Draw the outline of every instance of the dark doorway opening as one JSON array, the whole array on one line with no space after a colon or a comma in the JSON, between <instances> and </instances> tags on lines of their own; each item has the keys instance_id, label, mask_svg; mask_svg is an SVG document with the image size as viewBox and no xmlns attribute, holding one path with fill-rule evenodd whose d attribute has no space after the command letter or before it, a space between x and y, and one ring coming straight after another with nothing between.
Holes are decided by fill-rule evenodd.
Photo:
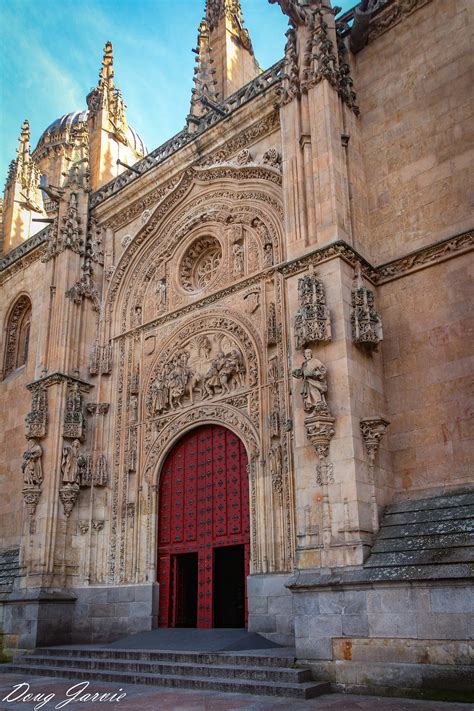
<instances>
[{"instance_id":1,"label":"dark doorway opening","mask_svg":"<svg viewBox=\"0 0 474 711\"><path fill-rule=\"evenodd\" d=\"M245 628L245 566L244 545L214 548L214 627L221 628Z\"/></svg>"},{"instance_id":2,"label":"dark doorway opening","mask_svg":"<svg viewBox=\"0 0 474 711\"><path fill-rule=\"evenodd\" d=\"M179 627L197 627L198 565L198 553L187 553L173 556L174 592L175 609L173 611L173 615L172 626Z\"/></svg>"}]
</instances>

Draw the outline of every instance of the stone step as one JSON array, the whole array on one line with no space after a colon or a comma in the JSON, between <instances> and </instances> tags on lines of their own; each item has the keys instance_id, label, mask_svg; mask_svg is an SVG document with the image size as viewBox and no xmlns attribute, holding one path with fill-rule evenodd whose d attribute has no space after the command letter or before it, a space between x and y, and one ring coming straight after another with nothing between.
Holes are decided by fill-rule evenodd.
<instances>
[{"instance_id":1,"label":"stone step","mask_svg":"<svg viewBox=\"0 0 474 711\"><path fill-rule=\"evenodd\" d=\"M423 549L431 549L457 547L474 546L474 533L455 533L453 534L447 534L420 536L415 536L407 538L391 538L383 539L377 538L375 543L370 554L389 552Z\"/></svg>"},{"instance_id":2,"label":"stone step","mask_svg":"<svg viewBox=\"0 0 474 711\"><path fill-rule=\"evenodd\" d=\"M74 669L79 670L112 671L132 673L156 674L166 676L194 676L220 678L235 678L258 681L271 681L278 682L299 683L313 680L309 669L248 666L228 664L179 663L167 661L150 661L133 659L119 660L111 658L101 658L61 656L42 656L34 654L28 657L28 663L37 666L51 666L52 662L57 667L70 668L73 661ZM16 658L13 663L18 664L24 663L26 659Z\"/></svg>"},{"instance_id":3,"label":"stone step","mask_svg":"<svg viewBox=\"0 0 474 711\"><path fill-rule=\"evenodd\" d=\"M388 505L385 510L386 514L434 509L440 510L444 508L450 508L456 506L469 506L474 507L474 491L465 493L449 495L420 499L407 500L394 503Z\"/></svg>"},{"instance_id":4,"label":"stone step","mask_svg":"<svg viewBox=\"0 0 474 711\"><path fill-rule=\"evenodd\" d=\"M91 669L79 670L72 667L48 666L15 663L1 666L0 672L14 673L32 676L43 676L82 680L92 680L113 682L123 684L127 683L144 684L177 688L185 688L235 693L241 693L276 696L303 699L309 699L330 692L330 684L323 682L306 682L296 683L239 679L227 679L211 677L164 675L135 672L98 670Z\"/></svg>"},{"instance_id":5,"label":"stone step","mask_svg":"<svg viewBox=\"0 0 474 711\"><path fill-rule=\"evenodd\" d=\"M449 507L441 509L429 509L418 511L387 513L383 516L382 523L383 526L394 525L402 525L407 523L412 524L426 522L474 518L474 510L472 506L457 506L455 507Z\"/></svg>"},{"instance_id":6,"label":"stone step","mask_svg":"<svg viewBox=\"0 0 474 711\"><path fill-rule=\"evenodd\" d=\"M66 647L53 647L37 648L34 652L35 656L50 657L53 664L56 657L70 657L76 659L84 658L97 659L114 659L119 660L168 662L198 664L202 665L207 664L241 665L246 666L254 665L262 667L292 668L295 661L294 651L288 656L261 655L257 653L236 652L232 653L220 652L209 652L187 651L124 649L108 647L96 648L76 646Z\"/></svg>"},{"instance_id":7,"label":"stone step","mask_svg":"<svg viewBox=\"0 0 474 711\"><path fill-rule=\"evenodd\" d=\"M375 581L405 581L422 580L445 579L461 579L465 578L470 579L474 578L474 572L472 563L440 563L428 565L404 565L373 567L369 567L366 560L364 566L364 570L366 574L366 580Z\"/></svg>"},{"instance_id":8,"label":"stone step","mask_svg":"<svg viewBox=\"0 0 474 711\"><path fill-rule=\"evenodd\" d=\"M428 550L406 551L402 551L379 553L372 552L364 565L367 568L390 566L415 565L430 565L442 563L448 563L471 562L474 558L474 549L469 547L462 548L441 548Z\"/></svg>"},{"instance_id":9,"label":"stone step","mask_svg":"<svg viewBox=\"0 0 474 711\"><path fill-rule=\"evenodd\" d=\"M412 536L433 535L440 535L448 533L468 533L474 531L474 519L465 520L465 519L451 521L435 521L412 524L407 524L395 526L385 526L382 519L382 524L378 534L378 538L407 538Z\"/></svg>"}]
</instances>

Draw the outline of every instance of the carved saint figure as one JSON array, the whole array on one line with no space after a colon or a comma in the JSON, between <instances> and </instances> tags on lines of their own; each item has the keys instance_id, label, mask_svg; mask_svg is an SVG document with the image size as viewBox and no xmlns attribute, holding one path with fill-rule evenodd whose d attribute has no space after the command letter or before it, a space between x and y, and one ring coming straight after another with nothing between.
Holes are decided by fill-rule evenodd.
<instances>
[{"instance_id":1,"label":"carved saint figure","mask_svg":"<svg viewBox=\"0 0 474 711\"><path fill-rule=\"evenodd\" d=\"M160 309L166 306L167 292L166 280L167 279L163 278L159 280L155 290L156 301L158 309Z\"/></svg>"},{"instance_id":2,"label":"carved saint figure","mask_svg":"<svg viewBox=\"0 0 474 711\"><path fill-rule=\"evenodd\" d=\"M142 307L137 305L134 310L132 316L132 326L134 327L138 327L142 325Z\"/></svg>"},{"instance_id":3,"label":"carved saint figure","mask_svg":"<svg viewBox=\"0 0 474 711\"><path fill-rule=\"evenodd\" d=\"M271 242L267 242L264 246L264 267L268 267L273 265L273 246Z\"/></svg>"},{"instance_id":4,"label":"carved saint figure","mask_svg":"<svg viewBox=\"0 0 474 711\"><path fill-rule=\"evenodd\" d=\"M42 485L43 477L41 458L43 451L41 446L37 440L30 438L28 441L28 448L23 455L22 472L23 472L24 486L29 487L38 487Z\"/></svg>"},{"instance_id":5,"label":"carved saint figure","mask_svg":"<svg viewBox=\"0 0 474 711\"><path fill-rule=\"evenodd\" d=\"M311 348L304 351L304 360L300 368L295 369L292 373L293 377L303 380L301 392L305 412L327 412L328 408L325 398L327 387L326 377L327 369L323 363L313 356Z\"/></svg>"},{"instance_id":6,"label":"carved saint figure","mask_svg":"<svg viewBox=\"0 0 474 711\"><path fill-rule=\"evenodd\" d=\"M232 249L233 255L233 274L239 276L244 274L244 248L242 244L235 242Z\"/></svg>"},{"instance_id":7,"label":"carved saint figure","mask_svg":"<svg viewBox=\"0 0 474 711\"><path fill-rule=\"evenodd\" d=\"M135 393L130 396L130 421L133 422L137 422L138 418L138 397Z\"/></svg>"},{"instance_id":8,"label":"carved saint figure","mask_svg":"<svg viewBox=\"0 0 474 711\"><path fill-rule=\"evenodd\" d=\"M79 450L80 444L79 440L75 439L71 445L65 445L62 451L61 472L62 484L68 484L77 483L79 471L79 462L80 454Z\"/></svg>"},{"instance_id":9,"label":"carved saint figure","mask_svg":"<svg viewBox=\"0 0 474 711\"><path fill-rule=\"evenodd\" d=\"M166 385L163 377L158 376L153 382L151 387L152 397L152 414L158 414L165 410L168 403L168 395Z\"/></svg>"}]
</instances>

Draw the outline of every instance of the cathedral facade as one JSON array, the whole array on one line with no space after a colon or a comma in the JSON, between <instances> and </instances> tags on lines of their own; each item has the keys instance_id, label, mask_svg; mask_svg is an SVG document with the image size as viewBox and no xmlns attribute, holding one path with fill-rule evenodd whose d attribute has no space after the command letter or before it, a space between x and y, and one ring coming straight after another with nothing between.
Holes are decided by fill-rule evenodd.
<instances>
[{"instance_id":1,"label":"cathedral facade","mask_svg":"<svg viewBox=\"0 0 474 711\"><path fill-rule=\"evenodd\" d=\"M0 637L6 650L26 650L49 644L104 642L155 627L246 627L295 650L297 657L339 688L383 692L462 688L466 683L473 606L472 593L472 402L469 398L469 290L473 242L468 145L470 134L468 0L369 0L342 16L318 0L272 0L290 19L284 59L264 71L259 67L237 0L208 0L198 35L194 87L185 128L151 153L128 123L124 102L115 83L112 44L106 43L98 84L87 96L87 108L61 117L46 129L33 151L27 121L22 125L17 158L11 163L3 203L3 254L0 261L2 338L0 395L3 426L0 487Z\"/></svg>"}]
</instances>

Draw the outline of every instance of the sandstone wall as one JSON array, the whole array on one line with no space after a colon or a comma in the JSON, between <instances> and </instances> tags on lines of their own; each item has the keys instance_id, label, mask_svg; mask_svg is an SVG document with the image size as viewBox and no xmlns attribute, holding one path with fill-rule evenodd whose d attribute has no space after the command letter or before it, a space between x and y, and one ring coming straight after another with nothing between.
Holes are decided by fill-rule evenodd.
<instances>
[{"instance_id":1,"label":"sandstone wall","mask_svg":"<svg viewBox=\"0 0 474 711\"><path fill-rule=\"evenodd\" d=\"M467 254L386 284L379 289L379 304L383 318L385 339L383 345L385 384L389 418L388 445L391 451L395 486L402 498L409 494L416 496L438 489L447 490L470 484L472 469L469 463L469 450L472 446L473 401L472 396L472 344L473 332L470 300L473 267L471 256Z\"/></svg>"},{"instance_id":2,"label":"sandstone wall","mask_svg":"<svg viewBox=\"0 0 474 711\"><path fill-rule=\"evenodd\" d=\"M438 0L426 4L370 43L354 59L356 65L354 79L361 111L360 122L368 201L368 228L366 236L358 235L358 244L364 244L364 255L379 264L472 227L472 209L469 204L473 181L468 167L472 160L473 111L472 94L472 63L470 59L468 17L472 15L473 5L469 0Z\"/></svg>"},{"instance_id":3,"label":"sandstone wall","mask_svg":"<svg viewBox=\"0 0 474 711\"><path fill-rule=\"evenodd\" d=\"M37 352L42 325L39 315L43 298L42 272L45 266L37 262L27 270L20 271L2 288L3 292L0 304L0 322L2 330L2 336L0 352L3 365L5 354L5 341L7 320L12 306L21 294L29 295L32 305L32 313L28 360L26 364L8 375L0 384L0 402L1 422L0 453L0 550L19 546L24 510L24 506L21 492L22 484L22 456L27 447L24 419L31 408L31 395L25 386L34 380L37 366Z\"/></svg>"}]
</instances>

